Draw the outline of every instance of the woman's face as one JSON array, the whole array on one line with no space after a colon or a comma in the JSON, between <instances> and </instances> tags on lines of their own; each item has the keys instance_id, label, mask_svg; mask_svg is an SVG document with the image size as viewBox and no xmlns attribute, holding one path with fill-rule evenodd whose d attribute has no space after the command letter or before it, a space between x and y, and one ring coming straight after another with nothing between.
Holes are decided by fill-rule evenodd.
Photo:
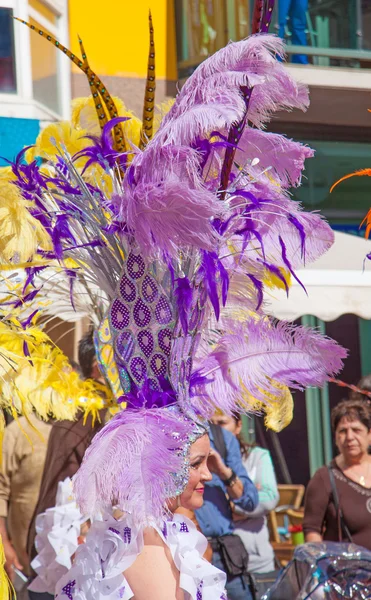
<instances>
[{"instance_id":1,"label":"woman's face","mask_svg":"<svg viewBox=\"0 0 371 600\"><path fill-rule=\"evenodd\" d=\"M191 510L195 510L201 507L203 503L204 484L212 479L212 476L207 466L207 461L210 450L210 443L209 436L205 434L194 442L190 449L190 473L187 485L180 497L181 506Z\"/></svg>"},{"instance_id":2,"label":"woman's face","mask_svg":"<svg viewBox=\"0 0 371 600\"><path fill-rule=\"evenodd\" d=\"M229 431L235 435L237 435L241 432L242 426L242 421L239 419L238 421L232 417L223 414L221 415L215 415L211 420L212 424L219 425Z\"/></svg>"},{"instance_id":3,"label":"woman's face","mask_svg":"<svg viewBox=\"0 0 371 600\"><path fill-rule=\"evenodd\" d=\"M361 421L357 420L350 420L346 417L343 417L339 422L335 432L335 441L340 453L342 454L345 459L351 459L359 457L368 453L368 448L371 443L371 433Z\"/></svg>"}]
</instances>

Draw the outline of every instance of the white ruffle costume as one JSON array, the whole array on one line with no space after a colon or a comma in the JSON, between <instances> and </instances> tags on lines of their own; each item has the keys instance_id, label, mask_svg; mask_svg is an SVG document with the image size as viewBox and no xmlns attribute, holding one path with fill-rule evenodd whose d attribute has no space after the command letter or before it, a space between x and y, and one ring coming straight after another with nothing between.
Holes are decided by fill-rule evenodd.
<instances>
[{"instance_id":1,"label":"white ruffle costume","mask_svg":"<svg viewBox=\"0 0 371 600\"><path fill-rule=\"evenodd\" d=\"M78 547L72 568L57 584L55 600L130 600L134 594L123 574L134 562L143 549L143 528L138 528L130 515L118 520L107 514L102 521L94 521L86 538L86 543ZM207 541L190 520L181 515L174 515L172 520L164 521L162 528L152 525L170 549L174 562L180 574L180 587L185 593L186 600L228 600L224 590L226 575L202 558L207 546Z\"/></svg>"},{"instance_id":2,"label":"white ruffle costume","mask_svg":"<svg viewBox=\"0 0 371 600\"><path fill-rule=\"evenodd\" d=\"M88 519L82 516L74 498L71 479L67 478L59 483L56 499L56 506L48 509L37 517L36 524L36 536L35 545L38 553L31 564L37 575L28 588L32 591L41 593L46 592L54 595L56 585L60 578L68 572L72 565L71 559L77 548L81 525Z\"/></svg>"}]
</instances>

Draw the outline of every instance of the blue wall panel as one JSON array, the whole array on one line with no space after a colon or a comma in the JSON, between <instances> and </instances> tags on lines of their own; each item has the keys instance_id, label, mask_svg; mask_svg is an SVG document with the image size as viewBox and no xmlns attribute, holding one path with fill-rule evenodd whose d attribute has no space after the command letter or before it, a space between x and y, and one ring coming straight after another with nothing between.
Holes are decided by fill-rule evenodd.
<instances>
[{"instance_id":1,"label":"blue wall panel","mask_svg":"<svg viewBox=\"0 0 371 600\"><path fill-rule=\"evenodd\" d=\"M14 118L0 117L0 167L6 164L1 158L5 158L9 160L13 160L18 152L25 146L34 144L38 135L40 128L40 124L39 120L32 119Z\"/></svg>"}]
</instances>

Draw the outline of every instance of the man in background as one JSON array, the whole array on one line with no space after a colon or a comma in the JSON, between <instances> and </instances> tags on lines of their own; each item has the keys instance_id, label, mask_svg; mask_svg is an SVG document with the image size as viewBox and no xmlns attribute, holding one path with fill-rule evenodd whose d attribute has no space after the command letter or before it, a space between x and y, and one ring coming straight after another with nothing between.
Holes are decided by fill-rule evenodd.
<instances>
[{"instance_id":1,"label":"man in background","mask_svg":"<svg viewBox=\"0 0 371 600\"><path fill-rule=\"evenodd\" d=\"M5 556L5 569L11 581L14 582L15 576L15 568L23 571L26 577L30 575L30 569L26 546L27 542L27 534L38 498L43 470L47 449L47 444L51 428L50 424L42 421L34 415L30 415L29 421L23 416L11 422L6 428L4 434L2 468L0 472L0 534L3 541Z\"/></svg>"}]
</instances>

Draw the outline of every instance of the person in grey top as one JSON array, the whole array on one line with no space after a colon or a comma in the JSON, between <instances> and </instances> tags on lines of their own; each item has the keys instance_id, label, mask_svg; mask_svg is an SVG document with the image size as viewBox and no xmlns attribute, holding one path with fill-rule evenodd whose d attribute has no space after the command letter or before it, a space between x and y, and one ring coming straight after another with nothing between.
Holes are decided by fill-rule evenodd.
<instances>
[{"instance_id":1,"label":"person in grey top","mask_svg":"<svg viewBox=\"0 0 371 600\"><path fill-rule=\"evenodd\" d=\"M275 567L273 549L270 543L266 515L277 506L279 499L276 478L272 461L269 451L263 448L246 444L241 437L242 421L237 417L231 417L224 415L217 415L213 418L213 422L232 432L240 442L243 464L250 478L258 490L259 501L258 505L253 511L249 512L238 507L234 506L234 533L240 536L249 555L248 568L249 573L268 573L274 571Z\"/></svg>"}]
</instances>

